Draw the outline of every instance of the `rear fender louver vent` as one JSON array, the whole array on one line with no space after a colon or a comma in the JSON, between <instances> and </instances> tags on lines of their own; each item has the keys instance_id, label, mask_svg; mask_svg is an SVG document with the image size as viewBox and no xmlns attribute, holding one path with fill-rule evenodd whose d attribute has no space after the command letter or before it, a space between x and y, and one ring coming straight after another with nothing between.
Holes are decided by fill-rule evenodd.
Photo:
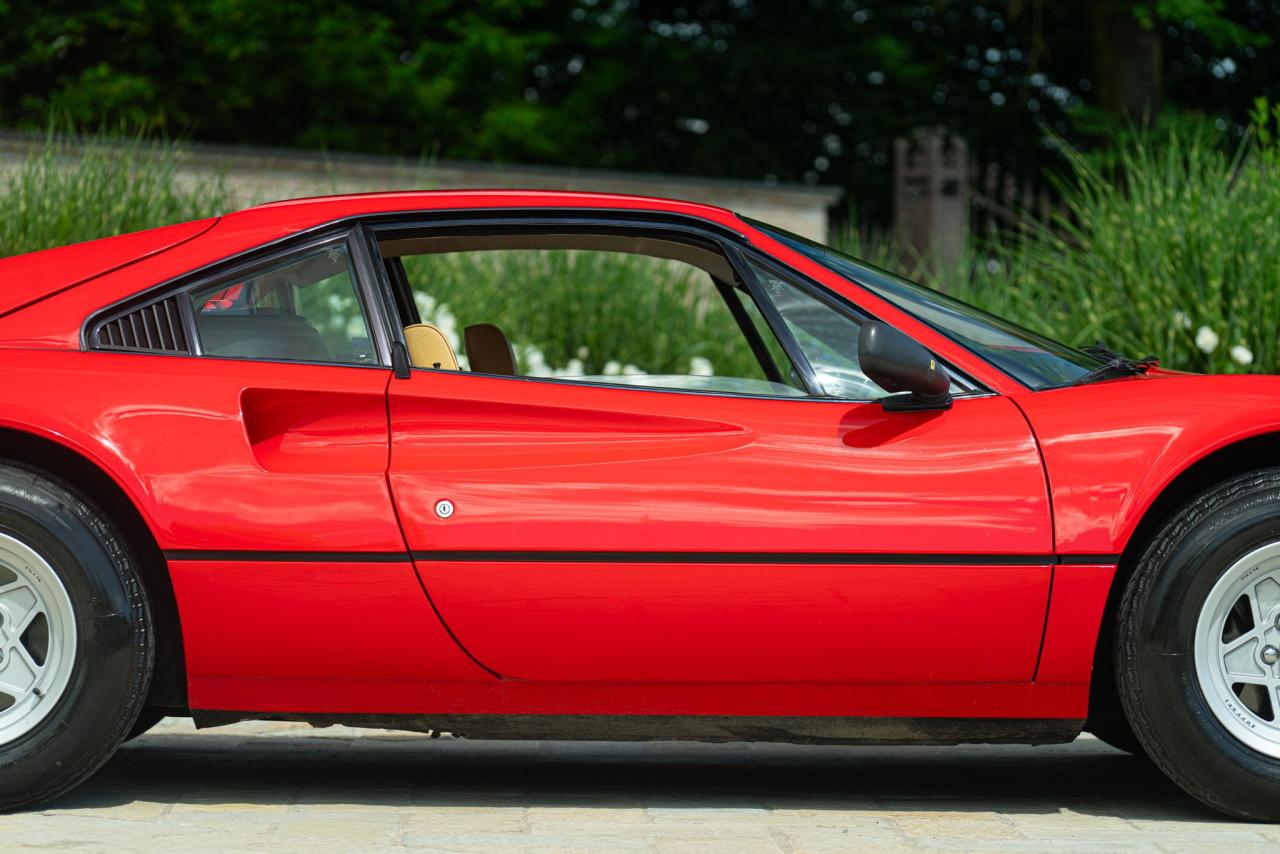
<instances>
[{"instance_id":1,"label":"rear fender louver vent","mask_svg":"<svg viewBox=\"0 0 1280 854\"><path fill-rule=\"evenodd\" d=\"M94 345L100 349L134 350L180 353L190 353L190 345L177 299L173 297L142 307L101 323L96 330Z\"/></svg>"}]
</instances>

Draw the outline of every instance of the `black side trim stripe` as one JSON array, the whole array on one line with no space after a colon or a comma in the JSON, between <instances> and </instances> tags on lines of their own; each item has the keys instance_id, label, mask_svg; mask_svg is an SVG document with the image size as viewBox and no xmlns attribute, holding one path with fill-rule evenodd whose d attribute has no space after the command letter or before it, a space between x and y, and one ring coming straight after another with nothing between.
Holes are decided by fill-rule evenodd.
<instances>
[{"instance_id":1,"label":"black side trim stripe","mask_svg":"<svg viewBox=\"0 0 1280 854\"><path fill-rule=\"evenodd\" d=\"M633 551L619 552L533 551L414 551L414 560L429 562L609 563L771 564L896 565L1050 565L1054 559L1050 556L988 555L969 554L931 555L926 554L749 552Z\"/></svg>"},{"instance_id":2,"label":"black side trim stripe","mask_svg":"<svg viewBox=\"0 0 1280 854\"><path fill-rule=\"evenodd\" d=\"M1118 562L1118 555L1077 555L1057 557L1051 555L842 553L641 551L615 552L533 551L454 551L430 550L412 552L414 560L426 562L629 563L745 564L749 563L859 565L985 565L1050 566L1059 563L1086 564L1114 564Z\"/></svg>"},{"instance_id":3,"label":"black side trim stripe","mask_svg":"<svg viewBox=\"0 0 1280 854\"><path fill-rule=\"evenodd\" d=\"M1121 555L1117 554L1070 554L1057 556L1057 563L1061 565L1118 565Z\"/></svg>"},{"instance_id":4,"label":"black side trim stripe","mask_svg":"<svg viewBox=\"0 0 1280 854\"><path fill-rule=\"evenodd\" d=\"M283 551L271 550L249 551L221 550L169 550L164 552L166 560L191 561L265 562L359 563L407 563L411 558L407 552L329 551Z\"/></svg>"},{"instance_id":5,"label":"black side trim stripe","mask_svg":"<svg viewBox=\"0 0 1280 854\"><path fill-rule=\"evenodd\" d=\"M723 552L656 551L597 552L577 551L491 551L485 550L389 552L281 551L170 550L164 553L168 560L238 562L390 563L402 563L411 560L425 562L562 563L743 564L892 565L1003 566L1116 565L1119 555L1079 555L946 554Z\"/></svg>"}]
</instances>

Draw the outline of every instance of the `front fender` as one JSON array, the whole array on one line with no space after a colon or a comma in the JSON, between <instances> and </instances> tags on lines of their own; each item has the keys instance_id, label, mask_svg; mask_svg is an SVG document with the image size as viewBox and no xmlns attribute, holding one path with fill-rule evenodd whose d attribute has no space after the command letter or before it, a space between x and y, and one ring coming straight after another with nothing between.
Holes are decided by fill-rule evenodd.
<instances>
[{"instance_id":1,"label":"front fender","mask_svg":"<svg viewBox=\"0 0 1280 854\"><path fill-rule=\"evenodd\" d=\"M1056 550L1061 554L1122 554L1143 518L1158 498L1181 474L1218 451L1245 440L1280 431L1280 376L1211 376L1160 374L1021 395L1016 398L1036 433L1043 454L1053 505Z\"/></svg>"}]
</instances>

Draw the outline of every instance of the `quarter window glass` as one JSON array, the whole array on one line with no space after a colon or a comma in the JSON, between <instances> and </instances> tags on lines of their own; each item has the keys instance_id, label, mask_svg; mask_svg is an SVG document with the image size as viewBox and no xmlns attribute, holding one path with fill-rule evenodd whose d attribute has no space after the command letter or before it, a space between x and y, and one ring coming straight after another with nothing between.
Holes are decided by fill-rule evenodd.
<instances>
[{"instance_id":1,"label":"quarter window glass","mask_svg":"<svg viewBox=\"0 0 1280 854\"><path fill-rule=\"evenodd\" d=\"M789 247L843 277L865 287L973 351L1032 389L1041 389L1070 384L1101 364L1100 359L1031 331L946 295L874 267L830 248L765 224L750 220L752 224Z\"/></svg>"},{"instance_id":2,"label":"quarter window glass","mask_svg":"<svg viewBox=\"0 0 1280 854\"><path fill-rule=\"evenodd\" d=\"M860 322L848 315L842 313L783 279L769 268L751 260L752 271L767 297L777 310L811 366L824 393L833 397L849 399L875 399L885 395L885 391L865 376L859 367L858 352Z\"/></svg>"},{"instance_id":3,"label":"quarter window glass","mask_svg":"<svg viewBox=\"0 0 1280 854\"><path fill-rule=\"evenodd\" d=\"M804 383L789 357L764 317L755 301L744 287L737 287L733 289L734 297L738 300L777 371L788 383L797 388L804 388Z\"/></svg>"},{"instance_id":4,"label":"quarter window glass","mask_svg":"<svg viewBox=\"0 0 1280 854\"><path fill-rule=\"evenodd\" d=\"M237 358L349 364L376 364L376 359L369 331L369 326L355 286L355 275L345 244L335 244L305 254L245 278L197 290L191 296L200 341L204 354Z\"/></svg>"}]
</instances>

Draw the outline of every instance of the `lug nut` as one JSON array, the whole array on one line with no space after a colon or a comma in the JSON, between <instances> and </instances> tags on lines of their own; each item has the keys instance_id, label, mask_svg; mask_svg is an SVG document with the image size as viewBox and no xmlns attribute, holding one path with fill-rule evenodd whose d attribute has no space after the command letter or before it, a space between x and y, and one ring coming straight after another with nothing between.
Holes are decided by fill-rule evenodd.
<instances>
[{"instance_id":1,"label":"lug nut","mask_svg":"<svg viewBox=\"0 0 1280 854\"><path fill-rule=\"evenodd\" d=\"M1273 645L1267 645L1261 651L1260 657L1263 663L1269 665L1273 665L1280 661L1280 649Z\"/></svg>"}]
</instances>

